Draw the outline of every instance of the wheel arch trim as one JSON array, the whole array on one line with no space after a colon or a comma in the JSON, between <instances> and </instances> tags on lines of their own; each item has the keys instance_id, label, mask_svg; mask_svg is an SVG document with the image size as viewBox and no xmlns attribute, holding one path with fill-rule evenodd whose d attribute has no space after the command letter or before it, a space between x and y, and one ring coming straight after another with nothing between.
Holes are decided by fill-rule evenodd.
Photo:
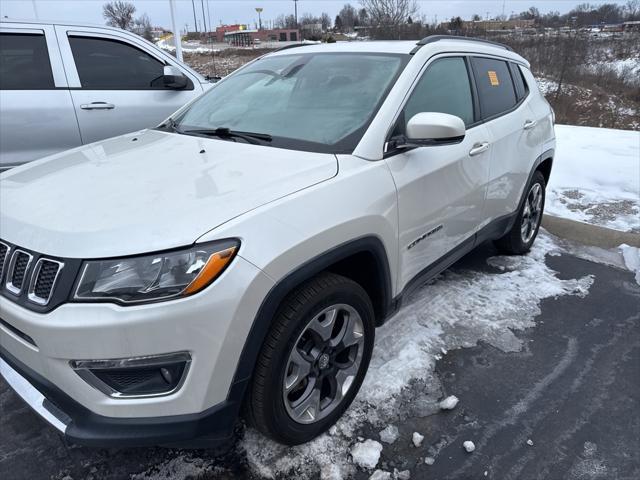
<instances>
[{"instance_id":1,"label":"wheel arch trim","mask_svg":"<svg viewBox=\"0 0 640 480\"><path fill-rule=\"evenodd\" d=\"M232 384L228 396L240 395L244 398L244 393L253 372L259 353L278 308L284 299L294 288L337 263L359 253L367 253L372 254L376 264L384 307L383 317L387 315L393 308L391 274L387 252L381 240L375 236L365 236L347 242L337 246L317 256L293 270L281 279L272 287L263 300L253 321L237 364ZM382 318L376 318L377 325L382 323Z\"/></svg>"}]
</instances>

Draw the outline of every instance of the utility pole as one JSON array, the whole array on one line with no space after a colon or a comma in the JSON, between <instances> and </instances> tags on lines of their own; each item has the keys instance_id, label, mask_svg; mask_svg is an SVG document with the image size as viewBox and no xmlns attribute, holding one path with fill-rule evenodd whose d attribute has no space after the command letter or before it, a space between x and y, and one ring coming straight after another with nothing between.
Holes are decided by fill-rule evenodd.
<instances>
[{"instance_id":1,"label":"utility pole","mask_svg":"<svg viewBox=\"0 0 640 480\"><path fill-rule=\"evenodd\" d=\"M34 12L35 19L38 20L39 18L36 4L36 0L32 0L32 4Z\"/></svg>"},{"instance_id":2,"label":"utility pole","mask_svg":"<svg viewBox=\"0 0 640 480\"><path fill-rule=\"evenodd\" d=\"M195 28L196 34L198 31L198 24L196 14L196 12L194 0L192 0L192 4L194 19Z\"/></svg>"},{"instance_id":3,"label":"utility pole","mask_svg":"<svg viewBox=\"0 0 640 480\"><path fill-rule=\"evenodd\" d=\"M293 0L294 2L295 21L296 29L298 26L298 21L297 4L298 0Z\"/></svg>"},{"instance_id":4,"label":"utility pole","mask_svg":"<svg viewBox=\"0 0 640 480\"><path fill-rule=\"evenodd\" d=\"M182 51L181 44L181 36L176 26L175 17L175 3L174 5L175 0L169 0L171 17L173 34L174 44L176 51L176 57L179 61L183 61Z\"/></svg>"},{"instance_id":5,"label":"utility pole","mask_svg":"<svg viewBox=\"0 0 640 480\"><path fill-rule=\"evenodd\" d=\"M205 33L208 32L206 20L204 4L204 0L201 0L201 5L203 18L204 30Z\"/></svg>"},{"instance_id":6,"label":"utility pole","mask_svg":"<svg viewBox=\"0 0 640 480\"><path fill-rule=\"evenodd\" d=\"M211 22L210 9L209 0L206 0L207 8L207 15L209 26L209 27L213 32L214 28Z\"/></svg>"}]
</instances>

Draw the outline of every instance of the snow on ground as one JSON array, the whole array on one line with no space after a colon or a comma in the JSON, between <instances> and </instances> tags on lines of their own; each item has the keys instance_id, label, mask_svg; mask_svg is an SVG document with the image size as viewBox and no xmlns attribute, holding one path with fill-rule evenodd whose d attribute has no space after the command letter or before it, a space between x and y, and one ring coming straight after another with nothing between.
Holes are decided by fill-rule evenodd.
<instances>
[{"instance_id":1,"label":"snow on ground","mask_svg":"<svg viewBox=\"0 0 640 480\"><path fill-rule=\"evenodd\" d=\"M556 125L557 145L551 178L547 190L546 213L553 215L607 227L623 231L640 231L640 132L560 125Z\"/></svg>"},{"instance_id":2,"label":"snow on ground","mask_svg":"<svg viewBox=\"0 0 640 480\"><path fill-rule=\"evenodd\" d=\"M347 478L356 470L350 452L359 443L355 437L366 424L381 428L407 414L406 405L420 405L427 414L439 412L438 400L446 396L434 373L436 358L443 348L448 350L476 345L479 339L505 351L518 351L522 345L514 331L534 326L534 318L539 312L541 299L563 295L586 295L593 279L588 276L578 279L560 280L544 262L545 254L561 249L551 236L541 232L530 255L519 257L496 256L487 260L496 273L447 271L415 294L398 314L376 332L376 343L368 374L356 400L330 434L325 434L310 443L294 447L278 445L252 430L246 430L242 447L252 470L259 476L269 478L284 477L295 474L296 478L314 478L320 473L325 478ZM411 389L417 384L424 385L423 391L417 393ZM411 437L398 440L411 442Z\"/></svg>"},{"instance_id":3,"label":"snow on ground","mask_svg":"<svg viewBox=\"0 0 640 480\"><path fill-rule=\"evenodd\" d=\"M620 246L620 250L623 256L624 262L627 268L631 271L635 273L636 282L640 285L640 249L636 247L625 245L624 244Z\"/></svg>"}]
</instances>

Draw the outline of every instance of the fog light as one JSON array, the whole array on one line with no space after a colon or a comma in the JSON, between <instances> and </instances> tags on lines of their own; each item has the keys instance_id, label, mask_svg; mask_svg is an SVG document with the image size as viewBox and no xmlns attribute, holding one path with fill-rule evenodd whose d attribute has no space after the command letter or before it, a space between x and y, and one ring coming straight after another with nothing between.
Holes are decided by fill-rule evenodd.
<instances>
[{"instance_id":1,"label":"fog light","mask_svg":"<svg viewBox=\"0 0 640 480\"><path fill-rule=\"evenodd\" d=\"M123 398L157 396L168 395L178 390L182 386L192 359L188 353L181 352L171 354L152 356L105 360L77 360L69 362L71 366L81 378L95 388L112 397Z\"/></svg>"}]
</instances>

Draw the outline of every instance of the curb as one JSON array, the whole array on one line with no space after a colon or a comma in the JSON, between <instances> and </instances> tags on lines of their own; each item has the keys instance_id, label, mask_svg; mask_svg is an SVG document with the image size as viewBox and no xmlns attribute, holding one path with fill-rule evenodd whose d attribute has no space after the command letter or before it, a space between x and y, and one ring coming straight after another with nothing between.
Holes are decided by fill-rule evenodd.
<instances>
[{"instance_id":1,"label":"curb","mask_svg":"<svg viewBox=\"0 0 640 480\"><path fill-rule=\"evenodd\" d=\"M557 236L584 244L609 249L618 247L622 244L626 244L631 246L640 247L640 234L636 233L620 231L554 216L544 214L542 222L542 226L551 233Z\"/></svg>"}]
</instances>

